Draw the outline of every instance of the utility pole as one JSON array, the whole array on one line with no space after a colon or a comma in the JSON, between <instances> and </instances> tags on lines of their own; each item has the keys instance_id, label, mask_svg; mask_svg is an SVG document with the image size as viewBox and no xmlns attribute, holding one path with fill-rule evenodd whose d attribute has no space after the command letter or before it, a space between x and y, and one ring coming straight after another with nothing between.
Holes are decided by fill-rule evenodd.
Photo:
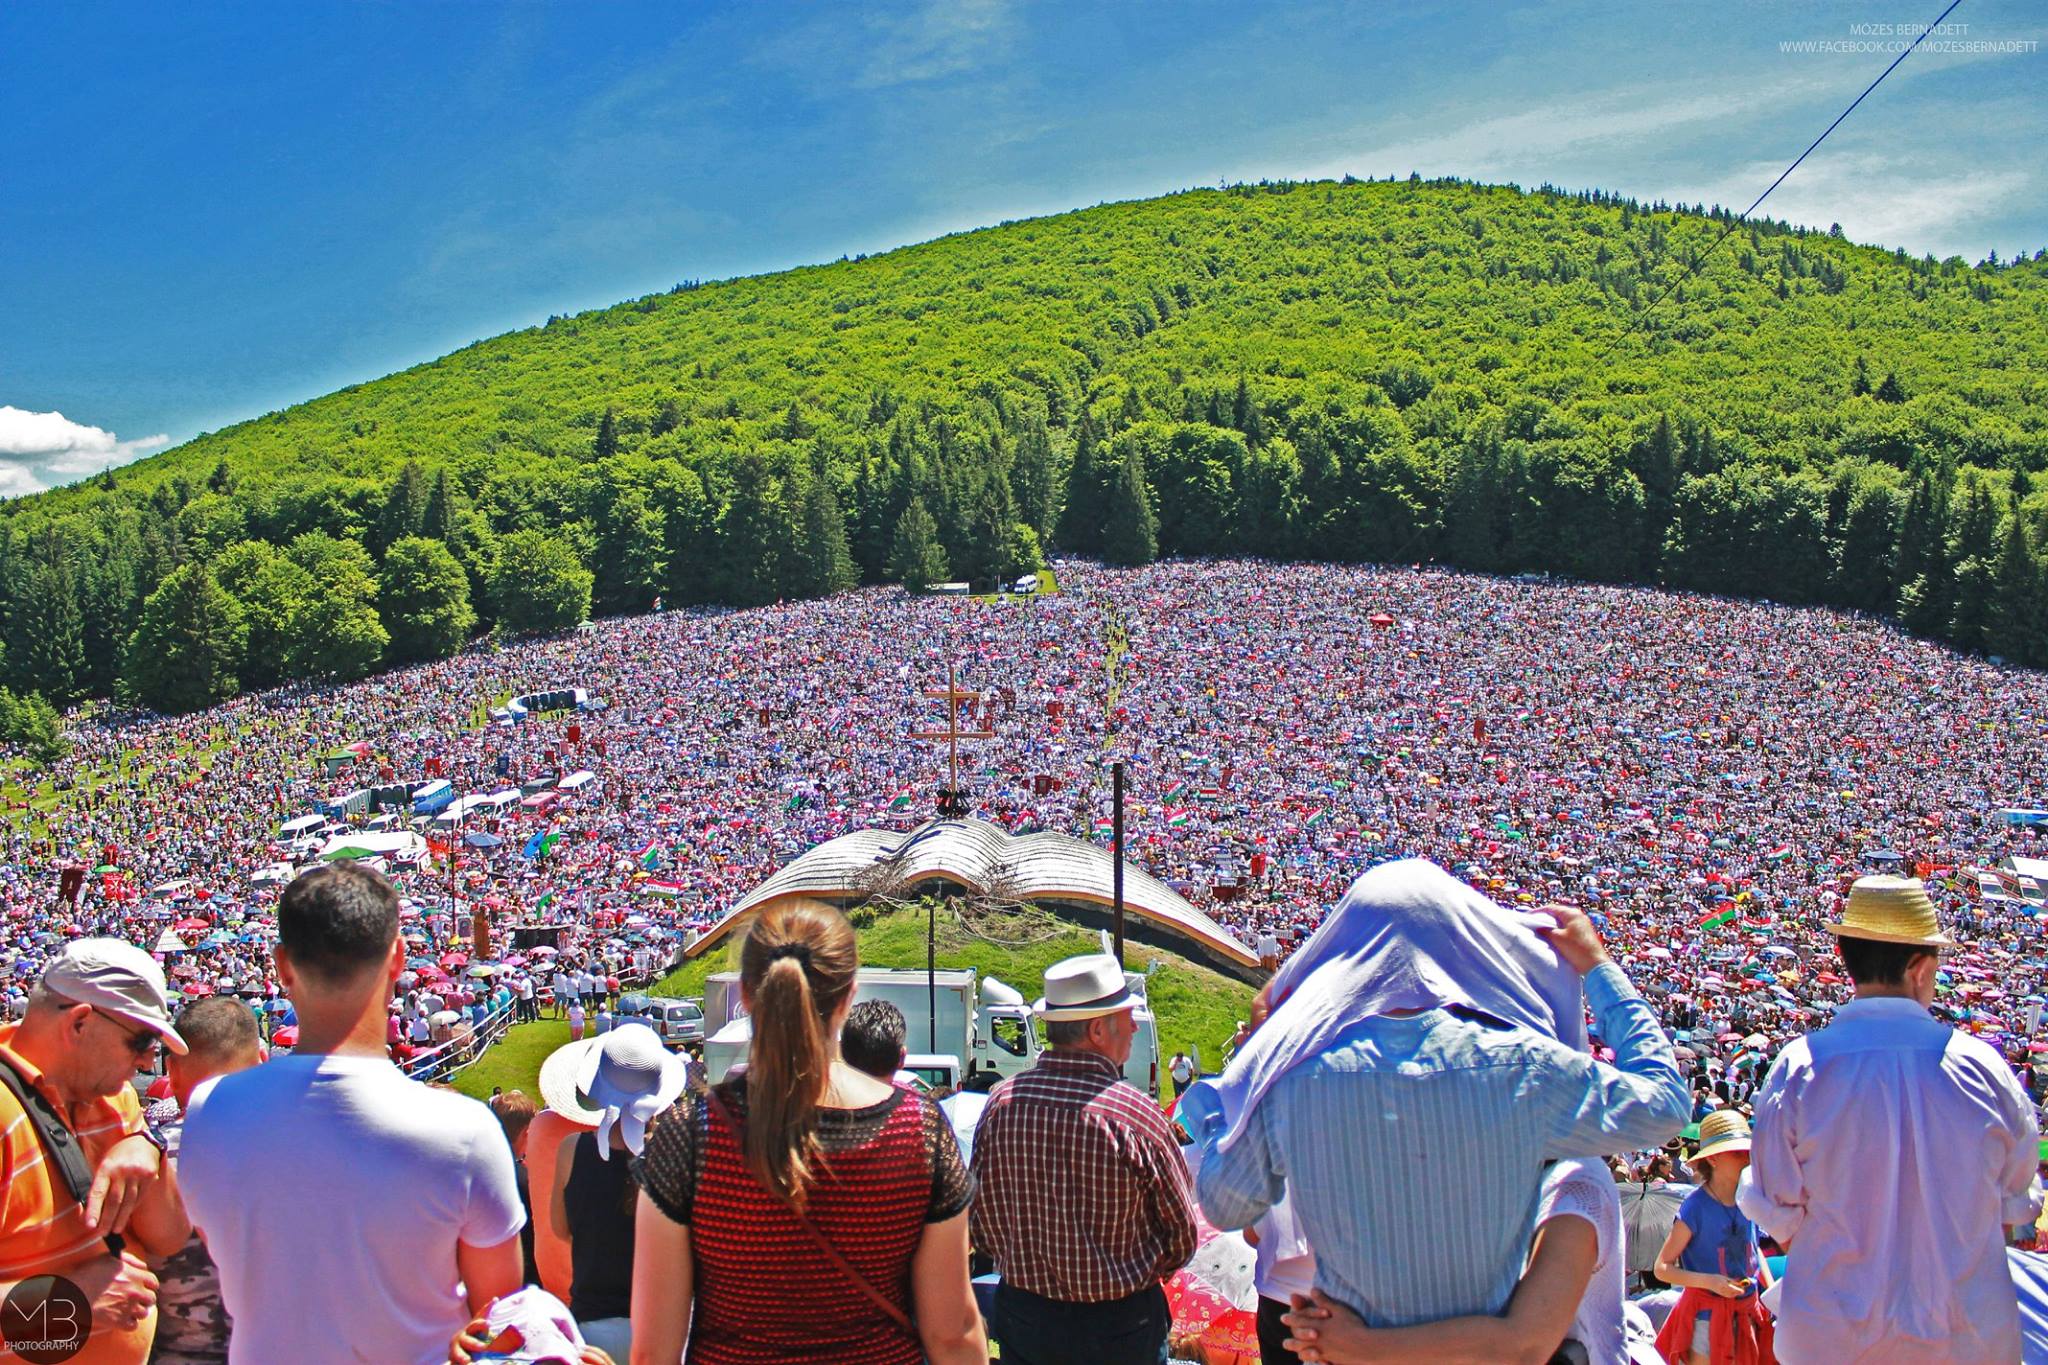
<instances>
[{"instance_id":1,"label":"utility pole","mask_svg":"<svg viewBox=\"0 0 2048 1365\"><path fill-rule=\"evenodd\" d=\"M1114 954L1121 969L1124 963L1125 930L1124 868L1123 851L1124 842L1125 782L1124 762L1118 759L1112 766L1112 822Z\"/></svg>"}]
</instances>

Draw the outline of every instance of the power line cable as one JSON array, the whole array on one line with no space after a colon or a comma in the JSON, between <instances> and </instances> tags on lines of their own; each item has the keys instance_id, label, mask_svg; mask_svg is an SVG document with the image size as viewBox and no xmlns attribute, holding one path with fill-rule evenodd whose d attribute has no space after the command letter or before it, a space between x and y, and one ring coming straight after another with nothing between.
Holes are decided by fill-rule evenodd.
<instances>
[{"instance_id":1,"label":"power line cable","mask_svg":"<svg viewBox=\"0 0 2048 1365\"><path fill-rule=\"evenodd\" d=\"M1952 0L1948 7L1900 53L1771 184L1753 203L1733 220L1723 234L1712 243L1677 280L1668 286L1637 316L1636 321L1646 319L1665 298L1694 276L1712 254L1798 167L1936 28L1940 26L1963 0Z\"/></svg>"}]
</instances>

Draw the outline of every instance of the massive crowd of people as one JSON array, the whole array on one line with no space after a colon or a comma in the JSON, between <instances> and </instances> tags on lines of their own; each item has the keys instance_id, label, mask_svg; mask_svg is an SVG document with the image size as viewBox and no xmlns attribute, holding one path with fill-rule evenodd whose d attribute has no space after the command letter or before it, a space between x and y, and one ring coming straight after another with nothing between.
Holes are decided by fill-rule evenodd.
<instances>
[{"instance_id":1,"label":"massive crowd of people","mask_svg":"<svg viewBox=\"0 0 2048 1365\"><path fill-rule=\"evenodd\" d=\"M1425 858L1497 906L1574 905L1632 989L1587 976L1596 1034L1588 1065L1627 1073L1655 1033L1668 1050L1678 1095L1648 1094L1521 1143L1578 1174L1510 1198L1512 1166L1479 1158L1466 1193L1485 1208L1396 1267L1382 1238L1325 1230L1312 1271L1273 1265L1261 1336L1277 1351L1286 1308L1392 1295L1410 1306L1364 1330L1503 1309L1502 1290L1535 1278L1522 1215L1584 1202L1587 1162L1629 1178L1681 1173L1661 1129L1767 1106L1771 1061L1857 993L1831 932L1861 874L1919 873L1951 942L1925 983L1935 1017L1979 1041L2039 1103L2048 1084L2035 1059L2045 960L2026 887L1987 875L2002 858L2039 852L2040 833L1997 812L2035 804L2048 679L1949 654L1873 620L1761 604L1426 571L1220 563L1159 565L1125 574L1062 564L1057 594L996 604L871 592L744 613L667 613L462 657L346 688L263 693L195 718L111 718L77 727L55 810L8 826L0 882L10 1013L34 1014L35 983L80 940L116 939L160 951L169 1009L236 994L319 1067L370 1015L306 1036L321 973L291 981L273 960L293 858L278 826L340 790L443 776L463 795L587 769L594 778L546 809L512 805L439 836L426 860L395 864L393 988L376 999L377 1046L436 1044L433 1003L472 1027L494 998L524 1017L561 976L545 954L513 955L509 981L473 987L452 948L463 916L564 922L574 983L646 967L803 848L851 829L926 819L939 756L911 734L945 719L924 693L956 668L992 738L968 747L970 809L1012 830L1046 828L1106 840L1109 755L1131 771L1128 854L1288 971L1363 872L1401 858ZM695 1107L694 1167L639 1188L670 1223L685 1227L714 1155L722 1192L745 1171L793 1203L819 1155L911 1139L888 1124L817 1129L817 1113L882 1104L854 1081L773 1109L779 1147L755 1151L753 1093ZM1040 1245L990 1310L1011 1359L1076 1329L1028 1285L1097 1284ZM495 1260L475 1286L451 1243L451 1278L406 1312L415 1324L512 1296ZM1210 1223L1287 1216L1249 1167L1218 1177ZM507 695L580 686L597 706L510 723L479 723ZM495 1169L451 1227L502 1241L513 1177ZM1585 1018L1527 1016L1460 995L1453 1002L1572 1047ZM558 1170L588 1197L603 1155L547 1151L541 1198ZM1728 1223L1712 1150L1700 1166L1699 1236ZM699 1309L730 1323L769 1289L729 1279ZM1134 1257L1174 1260L1182 1230L1162 1204ZM691 1350L702 1360L780 1358L735 1330ZM916 1347L934 1359L972 1356L978 1336L958 1325ZM976 1208L974 1247L998 1260L1015 1227ZM957 1209L932 1180L927 1218L967 1225L964 1165ZM932 1312L955 1316L950 1278L919 1261ZM442 1142L499 1133L449 1111ZM926 1116L921 1151L943 1168L945 1125ZM265 1257L263 1228L237 1222L238 1256ZM122 1150L116 1187L139 1186L144 1159ZM1388 1191L1379 1219L1441 1180ZM545 1263L556 1209L528 1222ZM148 1258L113 1277L135 1303ZM597 1321L620 1321L617 1266ZM669 1271L695 1257L671 1238L658 1249ZM1046 1099L1088 1090L1086 1062ZM1693 1275L1679 1246L1654 1274ZM744 1237L704 1263L744 1264ZM243 1293L293 1296L277 1282L249 1279ZM57 897L65 866L79 869L76 900ZM1104 1272L1122 1289L1134 1262Z\"/></svg>"}]
</instances>

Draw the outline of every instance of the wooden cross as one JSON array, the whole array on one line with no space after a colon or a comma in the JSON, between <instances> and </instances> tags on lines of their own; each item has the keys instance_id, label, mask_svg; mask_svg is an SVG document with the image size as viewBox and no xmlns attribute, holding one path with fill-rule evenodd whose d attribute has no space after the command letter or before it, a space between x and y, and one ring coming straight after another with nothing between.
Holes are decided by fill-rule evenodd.
<instances>
[{"instance_id":1,"label":"wooden cross","mask_svg":"<svg viewBox=\"0 0 2048 1365\"><path fill-rule=\"evenodd\" d=\"M970 702L978 700L979 694L959 690L956 683L953 664L949 663L947 687L943 689L926 689L925 697L947 702L949 716L947 729L941 731L913 732L909 737L915 740L945 740L948 745L948 786L941 794L938 813L942 816L959 814L961 809L957 761L959 740L993 739L993 730L968 731L960 729L960 708L963 701Z\"/></svg>"}]
</instances>

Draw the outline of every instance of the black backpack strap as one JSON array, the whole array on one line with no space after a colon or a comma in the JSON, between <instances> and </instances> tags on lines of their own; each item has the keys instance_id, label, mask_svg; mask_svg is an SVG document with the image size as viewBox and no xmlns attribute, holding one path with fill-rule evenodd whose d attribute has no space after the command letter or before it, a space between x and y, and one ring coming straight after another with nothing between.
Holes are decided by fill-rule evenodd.
<instances>
[{"instance_id":1,"label":"black backpack strap","mask_svg":"<svg viewBox=\"0 0 2048 1365\"><path fill-rule=\"evenodd\" d=\"M78 1139L55 1108L4 1059L0 1057L0 1082L17 1100L37 1135L50 1165L55 1169L74 1200L83 1207L89 1196L94 1178L92 1166ZM121 1241L116 1235L107 1237L111 1249L120 1250Z\"/></svg>"}]
</instances>

